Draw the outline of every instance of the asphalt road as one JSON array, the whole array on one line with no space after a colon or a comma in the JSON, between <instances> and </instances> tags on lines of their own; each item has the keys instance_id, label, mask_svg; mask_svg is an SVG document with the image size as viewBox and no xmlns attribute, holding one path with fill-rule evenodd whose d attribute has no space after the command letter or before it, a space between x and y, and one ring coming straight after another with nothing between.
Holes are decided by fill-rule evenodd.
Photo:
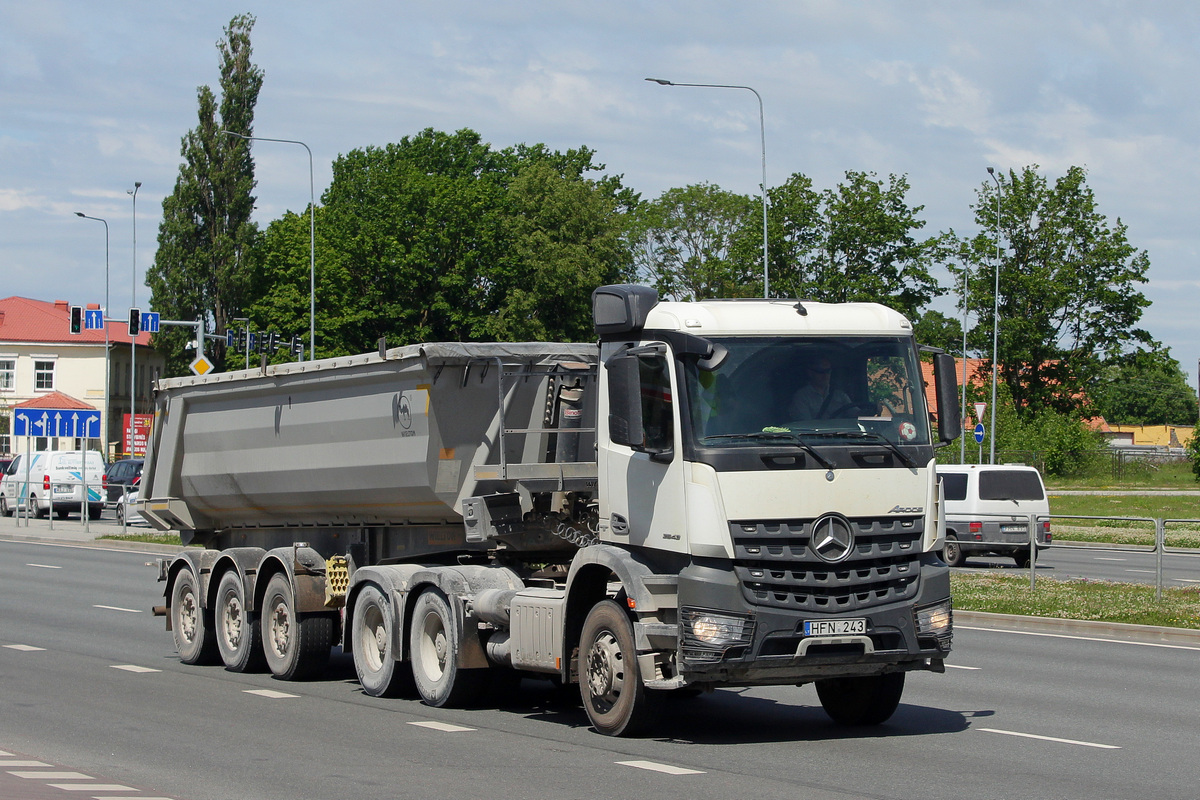
<instances>
[{"instance_id":1,"label":"asphalt road","mask_svg":"<svg viewBox=\"0 0 1200 800\"><path fill-rule=\"evenodd\" d=\"M415 701L371 699L358 688L349 658L336 654L325 679L301 684L181 664L151 607L163 601L148 554L0 540L0 752L0 796L215 799L378 798L731 798L1195 798L1200 784L1200 765L1195 758L1195 720L1200 717L1200 694L1194 691L1200 643L1164 645L1121 641L1110 635L1072 636L958 625L952 664L945 674L910 674L902 707L888 724L868 731L839 728L826 719L811 687L726 690L671 704L652 737L610 740L591 731L572 694L535 680L490 707L467 710L432 709ZM83 778L37 778L41 772L73 772ZM10 767L5 762L35 760L48 767ZM83 783L122 788L78 790Z\"/></svg>"}]
</instances>

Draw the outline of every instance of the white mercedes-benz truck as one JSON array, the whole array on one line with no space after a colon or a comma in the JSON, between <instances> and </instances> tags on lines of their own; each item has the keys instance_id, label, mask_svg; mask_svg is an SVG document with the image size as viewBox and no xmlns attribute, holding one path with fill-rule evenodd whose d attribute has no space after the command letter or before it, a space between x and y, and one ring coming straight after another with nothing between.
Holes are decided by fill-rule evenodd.
<instances>
[{"instance_id":1,"label":"white mercedes-benz truck","mask_svg":"<svg viewBox=\"0 0 1200 800\"><path fill-rule=\"evenodd\" d=\"M523 676L577 684L590 721L601 734L630 735L643 728L666 693L734 686L815 684L821 705L835 721L857 725L881 723L896 711L909 670L941 671L952 644L949 570L939 558L944 527L933 450L961 433L952 359L934 355L938 431L933 431L913 328L900 314L876 304L826 304L776 299L662 303L649 287L617 284L593 292L596 344L503 343L410 345L369 354L158 382L154 431L138 509L156 528L178 531L189 548L160 564L167 624L184 663L222 662L234 671L265 669L286 680L317 675L336 644L351 653L362 688L373 696L407 695L439 707L480 701Z\"/></svg>"}]
</instances>

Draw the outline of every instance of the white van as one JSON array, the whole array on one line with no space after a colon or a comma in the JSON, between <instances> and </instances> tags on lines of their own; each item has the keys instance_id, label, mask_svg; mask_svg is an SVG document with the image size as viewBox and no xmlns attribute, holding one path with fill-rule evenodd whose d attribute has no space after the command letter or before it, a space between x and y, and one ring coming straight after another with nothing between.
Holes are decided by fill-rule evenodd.
<instances>
[{"instance_id":1,"label":"white van","mask_svg":"<svg viewBox=\"0 0 1200 800\"><path fill-rule=\"evenodd\" d=\"M7 516L28 506L30 516L45 517L52 511L62 519L72 512L79 512L87 502L89 519L100 519L105 499L104 483L105 463L99 451L87 451L85 463L83 451L37 451L17 454L0 480L0 514ZM83 483L86 462L86 501Z\"/></svg>"},{"instance_id":2,"label":"white van","mask_svg":"<svg viewBox=\"0 0 1200 800\"><path fill-rule=\"evenodd\" d=\"M1016 465L937 465L937 472L944 491L946 519L946 537L942 558L950 566L961 566L969 555L992 555L1013 557L1018 567L1028 567L1030 559L1030 541L1029 526L1032 513L1037 515L1037 546L1039 551L1051 543L1048 501L1040 474L1034 467Z\"/></svg>"}]
</instances>

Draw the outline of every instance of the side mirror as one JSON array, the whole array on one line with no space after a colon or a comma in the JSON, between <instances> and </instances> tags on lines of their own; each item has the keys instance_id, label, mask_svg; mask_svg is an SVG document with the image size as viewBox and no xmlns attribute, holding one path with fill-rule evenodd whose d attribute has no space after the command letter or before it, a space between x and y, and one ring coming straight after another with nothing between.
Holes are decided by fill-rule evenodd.
<instances>
[{"instance_id":1,"label":"side mirror","mask_svg":"<svg viewBox=\"0 0 1200 800\"><path fill-rule=\"evenodd\" d=\"M959 388L956 375L955 359L949 354L942 353L934 355L935 388L938 411L938 428L939 440L944 443L952 442L962 434L962 424L958 393Z\"/></svg>"},{"instance_id":2,"label":"side mirror","mask_svg":"<svg viewBox=\"0 0 1200 800\"><path fill-rule=\"evenodd\" d=\"M608 378L609 423L609 434L611 442L637 449L644 445L645 435L641 413L639 358L625 351L614 356L605 364Z\"/></svg>"}]
</instances>

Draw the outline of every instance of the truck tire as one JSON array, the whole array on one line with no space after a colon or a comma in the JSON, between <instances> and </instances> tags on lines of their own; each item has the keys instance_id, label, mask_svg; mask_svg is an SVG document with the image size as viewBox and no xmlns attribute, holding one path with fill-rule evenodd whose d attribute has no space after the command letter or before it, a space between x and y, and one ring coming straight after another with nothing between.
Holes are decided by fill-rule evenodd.
<instances>
[{"instance_id":1,"label":"truck tire","mask_svg":"<svg viewBox=\"0 0 1200 800\"><path fill-rule=\"evenodd\" d=\"M645 689L640 675L632 622L624 610L612 600L605 600L596 604L587 615L582 630L579 649L580 657L579 683L582 700L590 721L598 732L612 736L632 736L644 730L652 715L652 701L656 697Z\"/></svg>"},{"instance_id":2,"label":"truck tire","mask_svg":"<svg viewBox=\"0 0 1200 800\"><path fill-rule=\"evenodd\" d=\"M415 692L413 672L409 663L397 660L400 654L393 652L395 616L393 608L381 590L373 584L367 584L354 605L351 627L351 640L354 663L359 682L367 695L378 697L412 696Z\"/></svg>"},{"instance_id":3,"label":"truck tire","mask_svg":"<svg viewBox=\"0 0 1200 800\"><path fill-rule=\"evenodd\" d=\"M465 670L458 667L459 648L462 637L459 621L453 612L449 601L441 591L429 587L419 596L413 609L410 628L410 649L415 687L423 701L434 707L462 707L476 701L488 678L488 669Z\"/></svg>"},{"instance_id":4,"label":"truck tire","mask_svg":"<svg viewBox=\"0 0 1200 800\"><path fill-rule=\"evenodd\" d=\"M261 671L265 665L258 618L247 610L243 581L236 571L230 569L222 577L219 583L214 611L215 637L222 661L228 670L240 673Z\"/></svg>"},{"instance_id":5,"label":"truck tire","mask_svg":"<svg viewBox=\"0 0 1200 800\"><path fill-rule=\"evenodd\" d=\"M962 566L966 561L966 557L959 543L955 537L947 535L943 546L942 557L943 561L949 566L953 567Z\"/></svg>"},{"instance_id":6,"label":"truck tire","mask_svg":"<svg viewBox=\"0 0 1200 800\"><path fill-rule=\"evenodd\" d=\"M177 575L172 589L170 605L171 624L175 645L183 663L193 665L214 663L217 652L215 637L209 613L202 608L195 576L191 569L185 568Z\"/></svg>"},{"instance_id":7,"label":"truck tire","mask_svg":"<svg viewBox=\"0 0 1200 800\"><path fill-rule=\"evenodd\" d=\"M832 678L815 681L815 685L822 707L832 720L839 724L853 726L864 726L881 724L891 717L899 705L905 683L905 673L900 672L873 676Z\"/></svg>"},{"instance_id":8,"label":"truck tire","mask_svg":"<svg viewBox=\"0 0 1200 800\"><path fill-rule=\"evenodd\" d=\"M268 667L274 676L282 680L300 680L310 678L322 672L328 662L333 638L333 620L330 615L322 613L301 614L296 611L293 591L288 575L278 572L268 582L260 617L264 653Z\"/></svg>"}]
</instances>

